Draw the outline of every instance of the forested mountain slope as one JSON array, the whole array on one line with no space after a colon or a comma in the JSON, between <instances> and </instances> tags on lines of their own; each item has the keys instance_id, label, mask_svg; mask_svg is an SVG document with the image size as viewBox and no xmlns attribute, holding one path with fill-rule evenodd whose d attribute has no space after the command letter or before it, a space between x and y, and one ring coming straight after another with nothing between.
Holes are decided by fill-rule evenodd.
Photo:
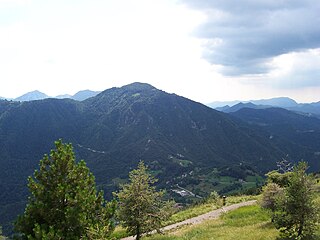
<instances>
[{"instance_id":1,"label":"forested mountain slope","mask_svg":"<svg viewBox=\"0 0 320 240\"><path fill-rule=\"evenodd\" d=\"M260 134L259 130L250 128L248 124L232 120L228 115L212 109L201 104L179 96L161 91L148 84L136 83L119 88L112 88L81 102L69 99L48 99L26 102L0 101L0 224L6 228L8 221L14 219L17 214L23 210L27 195L26 182L27 177L33 173L44 153L48 153L53 146L53 142L59 138L72 143L78 159L84 159L96 177L97 184L109 194L116 189L118 183L125 180L130 170L142 159L160 180L159 184L163 187L168 187L173 184L175 177L188 173L196 169L203 169L209 172L214 168L226 166L244 166L262 173L277 166L275 162L285 156L287 149L281 149L267 136Z\"/></svg>"}]
</instances>

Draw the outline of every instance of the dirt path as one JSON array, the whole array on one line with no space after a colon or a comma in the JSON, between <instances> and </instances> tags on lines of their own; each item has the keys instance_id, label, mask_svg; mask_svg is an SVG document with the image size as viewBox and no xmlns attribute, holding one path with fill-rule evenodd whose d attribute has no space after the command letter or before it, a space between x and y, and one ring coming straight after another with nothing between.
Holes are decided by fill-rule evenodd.
<instances>
[{"instance_id":1,"label":"dirt path","mask_svg":"<svg viewBox=\"0 0 320 240\"><path fill-rule=\"evenodd\" d=\"M245 206L252 205L256 203L256 200L250 200L252 201L243 202L235 204L228 206L223 207L219 209L214 210L210 212L188 219L181 222L176 223L171 225L169 225L161 229L162 231L166 231L179 227L183 225L193 225L198 224L204 221L205 220L218 218L221 214L229 211L234 210L240 207ZM136 238L133 236L129 236L129 237L123 238L120 240L133 240Z\"/></svg>"}]
</instances>

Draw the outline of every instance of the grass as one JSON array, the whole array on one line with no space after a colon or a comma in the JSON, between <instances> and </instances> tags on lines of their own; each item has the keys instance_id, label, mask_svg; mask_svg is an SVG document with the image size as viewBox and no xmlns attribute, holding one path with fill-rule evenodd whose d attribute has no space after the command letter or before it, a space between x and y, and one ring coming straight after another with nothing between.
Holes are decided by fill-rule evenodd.
<instances>
[{"instance_id":1,"label":"grass","mask_svg":"<svg viewBox=\"0 0 320 240\"><path fill-rule=\"evenodd\" d=\"M190 218L206 213L219 208L219 207L220 206L209 203L204 203L206 204L197 205L178 212L172 215L170 219L164 224L167 225L168 225L183 221Z\"/></svg>"},{"instance_id":2,"label":"grass","mask_svg":"<svg viewBox=\"0 0 320 240\"><path fill-rule=\"evenodd\" d=\"M243 207L226 214L218 220L210 220L198 225L182 227L182 228L168 233L165 235L156 235L142 238L146 240L208 240L212 239L217 240L227 240L231 239L244 240L267 240L276 239L278 233L270 222L270 218L269 213L263 210L258 206L254 205L254 206Z\"/></svg>"},{"instance_id":3,"label":"grass","mask_svg":"<svg viewBox=\"0 0 320 240\"><path fill-rule=\"evenodd\" d=\"M192 206L176 213L171 216L171 218L163 225L168 225L183 221L190 218L198 216L219 208L222 207L222 201L220 201L216 204L214 203L210 203L210 201L208 201L208 202ZM231 197L227 197L226 206L230 205L251 200L256 200L258 196L229 196Z\"/></svg>"},{"instance_id":4,"label":"grass","mask_svg":"<svg viewBox=\"0 0 320 240\"><path fill-rule=\"evenodd\" d=\"M225 240L235 239L240 240L275 240L279 235L279 233L270 221L271 218L270 213L262 209L257 204L252 206L246 206L227 213L218 219L214 220L209 220L197 225L191 226L186 226L173 230L162 235L157 234L152 236L142 238L145 240ZM220 207L207 202L201 205L192 206L173 215L171 219L167 223L167 225L172 223L179 222L184 220L213 210ZM258 199L258 196L234 196L230 197L227 197L227 205L231 205L237 203L250 200ZM112 236L116 239L118 239L127 236L124 228L118 227ZM320 204L320 193L315 201ZM320 235L320 228L318 231L318 235Z\"/></svg>"},{"instance_id":5,"label":"grass","mask_svg":"<svg viewBox=\"0 0 320 240\"><path fill-rule=\"evenodd\" d=\"M171 218L163 225L168 225L186 220L187 219L206 213L219 208L223 205L221 200L218 204L216 204L208 202L192 206L182 210L172 215ZM229 196L231 197L227 197L226 205L231 205L233 204L251 200L257 199L257 196ZM125 230L125 229L120 226L118 226L112 234L111 237L115 239L120 239L124 237L129 236L128 235Z\"/></svg>"},{"instance_id":6,"label":"grass","mask_svg":"<svg viewBox=\"0 0 320 240\"><path fill-rule=\"evenodd\" d=\"M120 226L117 226L114 231L111 235L110 238L113 239L119 239L129 236L124 228Z\"/></svg>"}]
</instances>

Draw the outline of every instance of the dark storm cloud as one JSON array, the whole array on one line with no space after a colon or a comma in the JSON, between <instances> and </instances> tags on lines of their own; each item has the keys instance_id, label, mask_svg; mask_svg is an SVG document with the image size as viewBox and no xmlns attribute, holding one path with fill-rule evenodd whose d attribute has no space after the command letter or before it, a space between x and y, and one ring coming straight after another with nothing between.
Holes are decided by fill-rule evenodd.
<instances>
[{"instance_id":1,"label":"dark storm cloud","mask_svg":"<svg viewBox=\"0 0 320 240\"><path fill-rule=\"evenodd\" d=\"M194 32L196 36L205 40L204 47L204 58L213 64L224 65L223 72L226 75L260 74L268 72L271 66L268 64L271 59L282 54L307 50L320 47L320 0L236 0L181 0L190 7L203 11L207 16L207 21Z\"/></svg>"}]
</instances>

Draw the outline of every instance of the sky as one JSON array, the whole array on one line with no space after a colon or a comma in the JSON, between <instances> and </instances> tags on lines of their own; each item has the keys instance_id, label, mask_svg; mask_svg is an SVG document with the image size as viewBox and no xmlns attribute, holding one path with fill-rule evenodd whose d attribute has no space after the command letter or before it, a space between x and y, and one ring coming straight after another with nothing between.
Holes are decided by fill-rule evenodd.
<instances>
[{"instance_id":1,"label":"sky","mask_svg":"<svg viewBox=\"0 0 320 240\"><path fill-rule=\"evenodd\" d=\"M217 101L262 99L283 96L291 97L299 102L311 102L320 101L320 0L314 0L151 0L0 0L0 97L14 98L31 91L38 90L52 96L63 94L73 94L78 91L87 89L99 91L136 82L144 82L170 93L175 93L199 102L208 103Z\"/></svg>"}]
</instances>

